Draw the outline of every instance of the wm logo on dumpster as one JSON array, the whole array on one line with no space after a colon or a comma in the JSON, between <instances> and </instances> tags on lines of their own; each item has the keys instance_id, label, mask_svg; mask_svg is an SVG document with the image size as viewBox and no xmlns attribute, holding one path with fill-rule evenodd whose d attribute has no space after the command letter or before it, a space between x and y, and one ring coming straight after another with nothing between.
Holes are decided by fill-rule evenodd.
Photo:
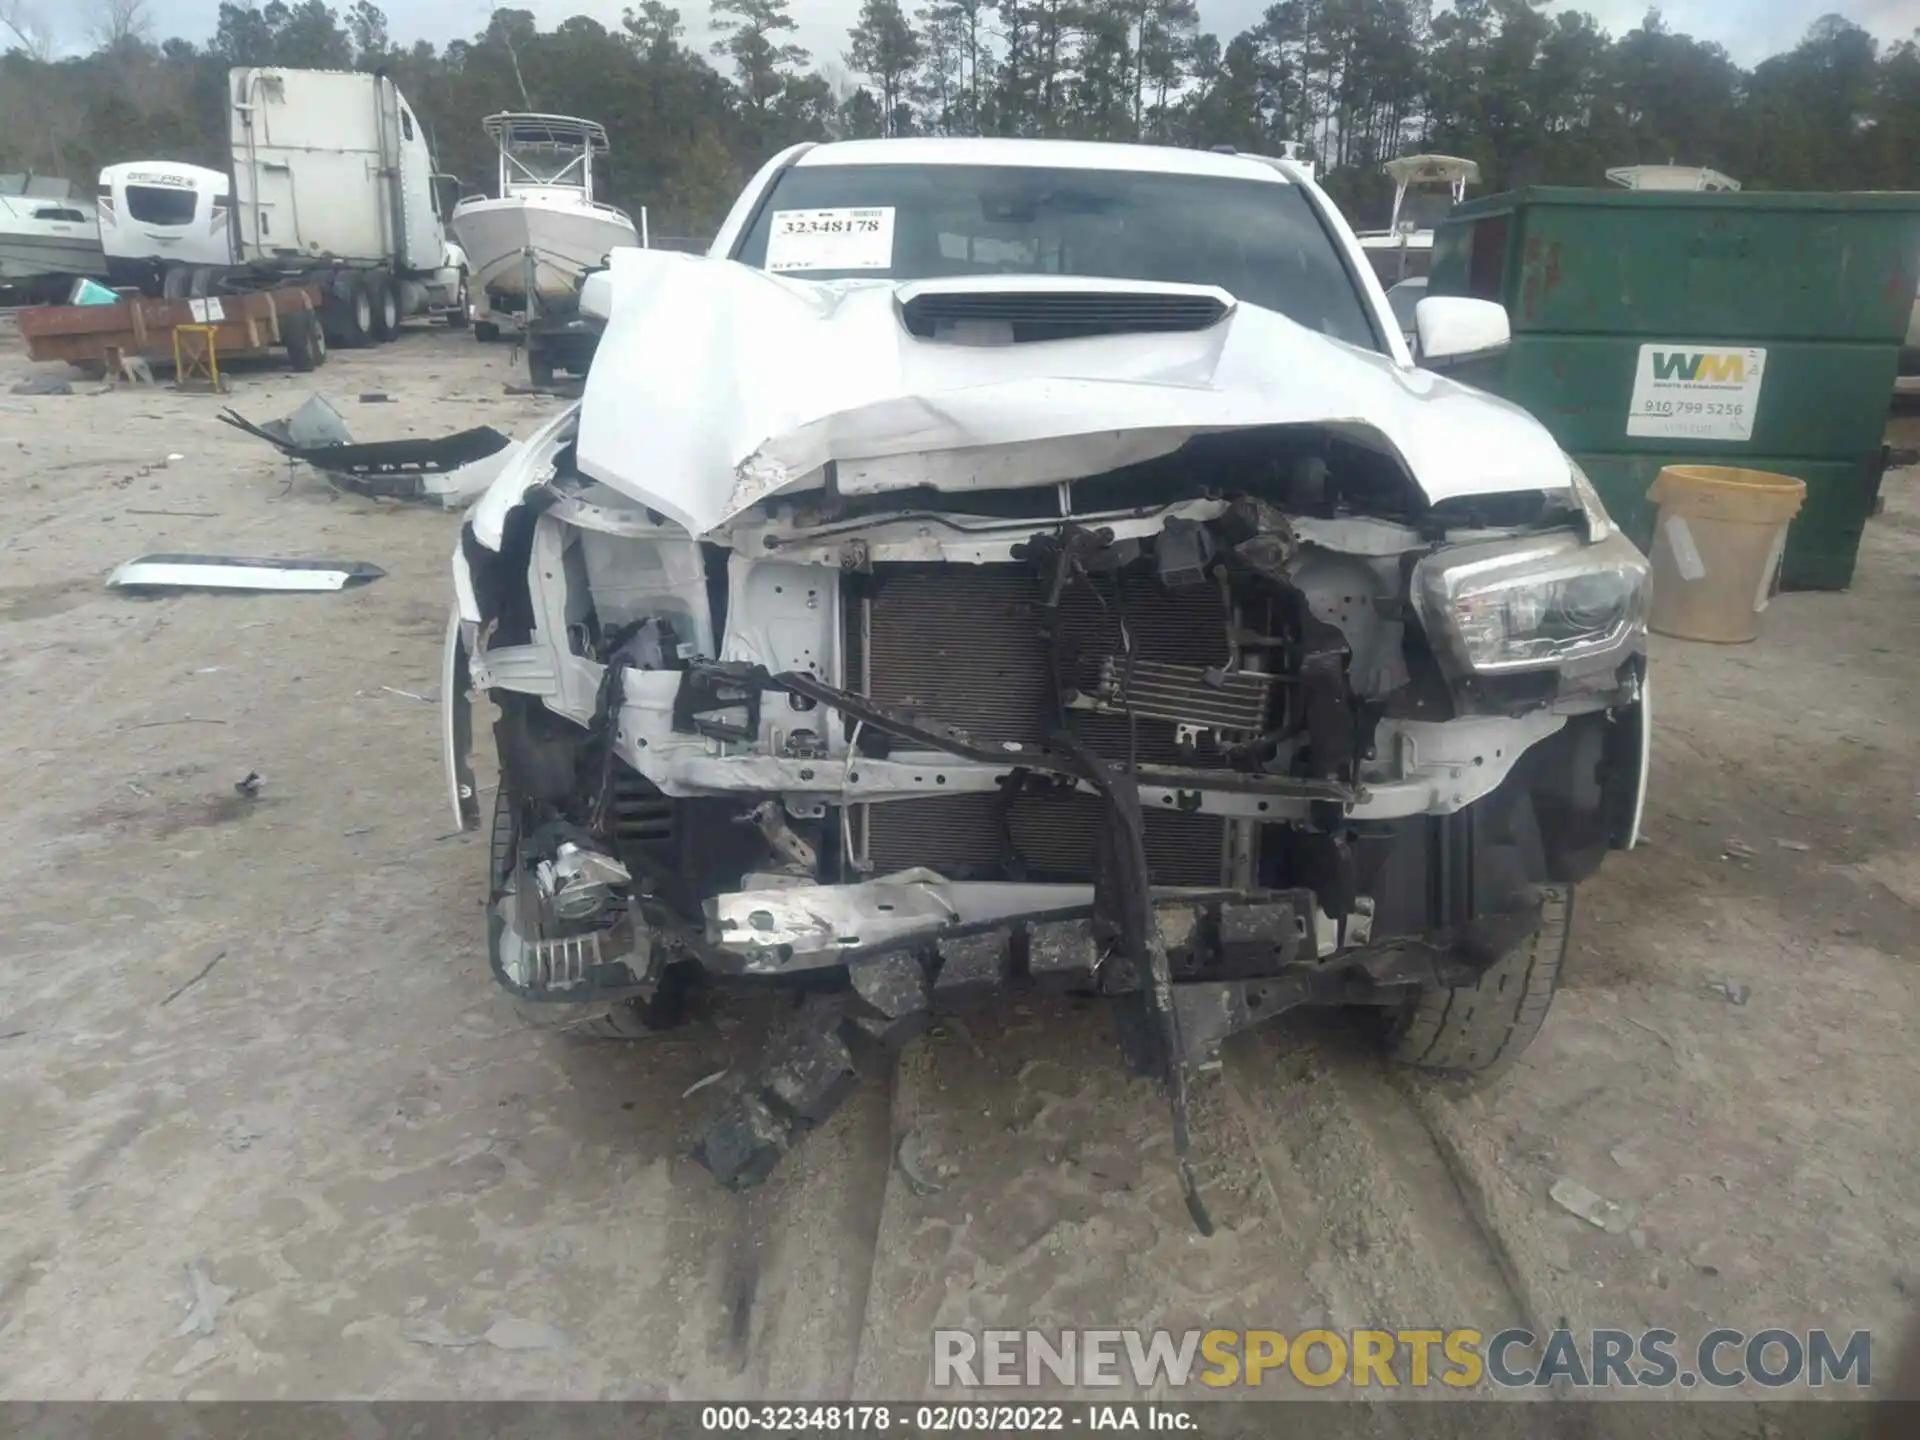
<instances>
[{"instance_id":1,"label":"wm logo on dumpster","mask_svg":"<svg viewBox=\"0 0 1920 1440\"><path fill-rule=\"evenodd\" d=\"M1651 358L1655 380L1742 384L1746 379L1745 357L1740 352L1713 352L1655 351Z\"/></svg>"}]
</instances>

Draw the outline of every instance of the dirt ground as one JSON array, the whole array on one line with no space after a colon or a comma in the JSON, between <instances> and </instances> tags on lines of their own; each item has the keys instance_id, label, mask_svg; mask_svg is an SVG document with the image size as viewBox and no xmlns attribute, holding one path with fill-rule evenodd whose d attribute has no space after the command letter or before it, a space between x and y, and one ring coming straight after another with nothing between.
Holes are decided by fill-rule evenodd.
<instances>
[{"instance_id":1,"label":"dirt ground","mask_svg":"<svg viewBox=\"0 0 1920 1440\"><path fill-rule=\"evenodd\" d=\"M530 1022L495 991L484 962L482 838L449 834L433 705L456 519L344 497L214 418L224 403L265 421L319 388L365 439L489 424L523 435L559 401L502 395L508 352L434 329L381 350L338 354L315 377L248 371L225 400L139 389L21 398L7 389L36 368L0 333L0 908L0 1394L8 1398L909 1397L927 1392L931 1327L1502 1325L1873 1328L1888 1338L1920 1302L1920 1051L1911 1040L1920 909L1920 471L1891 476L1850 593L1781 596L1756 646L1655 645L1656 767L1645 842L1580 894L1567 981L1543 1036L1506 1081L1467 1096L1388 1073L1353 1030L1319 1016L1242 1037L1197 1097L1202 1181L1220 1231L1198 1238L1174 1185L1164 1104L1148 1083L1124 1080L1105 1013L1071 1003L1008 1005L914 1043L889 1086L870 1084L753 1195L725 1194L686 1156L717 1089L684 1091L749 1054L769 1017L742 1009L652 1044L594 1041ZM368 559L387 577L343 594L132 599L102 589L115 564L157 550ZM1547 1197L1561 1175L1634 1208L1624 1234L1589 1227Z\"/></svg>"}]
</instances>

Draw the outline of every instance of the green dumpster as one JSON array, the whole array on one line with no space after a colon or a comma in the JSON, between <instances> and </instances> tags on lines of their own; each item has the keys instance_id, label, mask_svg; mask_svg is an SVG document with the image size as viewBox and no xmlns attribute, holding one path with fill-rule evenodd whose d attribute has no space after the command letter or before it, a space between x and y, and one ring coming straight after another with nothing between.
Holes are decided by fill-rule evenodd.
<instances>
[{"instance_id":1,"label":"green dumpster","mask_svg":"<svg viewBox=\"0 0 1920 1440\"><path fill-rule=\"evenodd\" d=\"M1807 484L1807 500L1790 533L1780 579L1790 589L1840 589L1849 583L1865 521L1875 506L1883 465L1883 433L1920 271L1920 193L1665 192L1534 187L1469 202L1452 212L1437 231L1429 292L1498 300L1510 314L1514 343L1500 357L1457 374L1531 410L1582 466L1621 526L1646 549L1655 517L1645 494L1662 467L1680 462L1729 465L1796 476Z\"/></svg>"}]
</instances>

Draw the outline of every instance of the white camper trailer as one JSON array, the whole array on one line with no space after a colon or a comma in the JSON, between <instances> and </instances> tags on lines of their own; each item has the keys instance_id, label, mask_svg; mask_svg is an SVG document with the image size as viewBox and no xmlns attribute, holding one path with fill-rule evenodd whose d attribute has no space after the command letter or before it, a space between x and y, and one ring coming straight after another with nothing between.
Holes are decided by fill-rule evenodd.
<instances>
[{"instance_id":1,"label":"white camper trailer","mask_svg":"<svg viewBox=\"0 0 1920 1440\"><path fill-rule=\"evenodd\" d=\"M181 162L145 160L107 166L100 171L97 207L110 282L175 297L210 289L212 275L235 264L229 213L230 177L218 171Z\"/></svg>"}]
</instances>

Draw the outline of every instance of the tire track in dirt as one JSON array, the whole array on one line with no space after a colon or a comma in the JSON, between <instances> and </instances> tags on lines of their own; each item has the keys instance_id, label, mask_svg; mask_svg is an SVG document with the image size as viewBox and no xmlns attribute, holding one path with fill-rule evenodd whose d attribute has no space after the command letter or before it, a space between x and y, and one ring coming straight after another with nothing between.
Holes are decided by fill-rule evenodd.
<instances>
[{"instance_id":1,"label":"tire track in dirt","mask_svg":"<svg viewBox=\"0 0 1920 1440\"><path fill-rule=\"evenodd\" d=\"M1225 1082L1248 1137L1277 1196L1320 1236L1314 1274L1328 1295L1336 1328L1472 1325L1486 1331L1526 1321L1529 1310L1430 1134L1389 1072L1346 1016L1307 1012L1238 1038L1225 1055Z\"/></svg>"},{"instance_id":2,"label":"tire track in dirt","mask_svg":"<svg viewBox=\"0 0 1920 1440\"><path fill-rule=\"evenodd\" d=\"M1235 1039L1220 1073L1193 1087L1195 1159L1217 1234L1202 1239L1190 1225L1175 1176L1166 1103L1158 1085L1124 1073L1105 1004L1031 998L940 1028L902 1055L892 1119L893 1153L908 1145L913 1175L896 1159L888 1172L853 1394L858 1398L930 1397L934 1329L1276 1329L1475 1326L1489 1332L1527 1319L1426 1129L1375 1058L1333 1016L1310 1015ZM1101 1392L1064 1390L1045 1374L1016 1398L1231 1398L1237 1392L1136 1391L1130 1382ZM1398 1425L1367 1408L1327 1412L1328 1434L1397 1434ZM984 1387L936 1392L941 1399L1015 1397ZM1305 1392L1289 1382L1271 1398L1300 1398Z\"/></svg>"}]
</instances>

